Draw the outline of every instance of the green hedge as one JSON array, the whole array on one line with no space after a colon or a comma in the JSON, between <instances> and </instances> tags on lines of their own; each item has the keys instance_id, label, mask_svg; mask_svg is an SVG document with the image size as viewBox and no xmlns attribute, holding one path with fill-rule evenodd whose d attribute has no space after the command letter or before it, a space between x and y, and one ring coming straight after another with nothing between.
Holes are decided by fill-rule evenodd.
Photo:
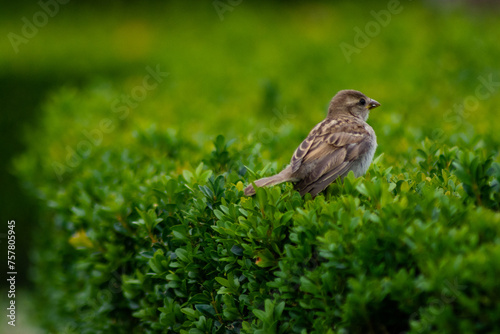
<instances>
[{"instance_id":1,"label":"green hedge","mask_svg":"<svg viewBox=\"0 0 500 334\"><path fill-rule=\"evenodd\" d=\"M26 130L26 150L15 162L16 173L40 203L40 217L33 217L32 277L39 320L46 332L69 333L457 333L500 333L500 237L500 188L498 104L499 20L495 12L453 10L446 13L415 1L401 3L404 9L348 62L339 45L356 43L356 36L388 3L362 5L346 2L256 6L244 1L220 21L211 1L199 6L173 4L112 15L68 7L15 56L2 49L3 65L42 77L85 72L85 78L49 94L35 126ZM383 103L368 120L378 135L379 146L376 160L363 178L347 177L343 185L335 184L315 199L299 197L290 184L259 190L254 198L242 197L243 187L257 178L281 170L307 132L322 118L329 99L338 89L356 88ZM169 73L157 87L127 104L122 98L140 92L150 68ZM12 17L4 28L5 34L19 28L19 17Z\"/></svg>"},{"instance_id":2,"label":"green hedge","mask_svg":"<svg viewBox=\"0 0 500 334\"><path fill-rule=\"evenodd\" d=\"M70 333L426 333L434 332L473 333L500 331L500 311L498 307L500 266L499 166L491 155L494 151L483 144L457 139L457 147L425 140L415 148L416 159L389 166L380 153L365 177L348 176L343 184L335 184L315 199L300 197L289 184L259 190L254 198L244 198L242 188L251 180L279 169L274 163L265 165L260 144L241 138L228 142L221 136L216 137L210 147L173 131L159 127L136 127L131 140L120 126L92 150L82 151L81 161L66 170L62 177L55 172L54 161L63 162L68 153L65 145L79 147L74 131L82 121L74 115L87 111L89 119L104 102L102 93L61 90L47 105L40 129L29 134L30 150L16 162L18 172L40 199L44 208L35 240L33 278L35 282L42 324L48 331Z\"/></svg>"}]
</instances>

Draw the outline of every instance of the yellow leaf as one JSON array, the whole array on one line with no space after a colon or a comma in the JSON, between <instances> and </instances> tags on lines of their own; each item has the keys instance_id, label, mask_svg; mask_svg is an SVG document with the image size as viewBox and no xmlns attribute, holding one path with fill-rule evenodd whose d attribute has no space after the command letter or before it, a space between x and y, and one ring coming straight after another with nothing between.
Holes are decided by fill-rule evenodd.
<instances>
[{"instance_id":1,"label":"yellow leaf","mask_svg":"<svg viewBox=\"0 0 500 334\"><path fill-rule=\"evenodd\" d=\"M401 184L401 192L403 193L407 193L410 189L410 188L409 184L405 181Z\"/></svg>"},{"instance_id":2,"label":"yellow leaf","mask_svg":"<svg viewBox=\"0 0 500 334\"><path fill-rule=\"evenodd\" d=\"M78 249L79 248L92 248L93 244L86 234L85 230L81 229L80 230L74 233L69 240L69 243L74 247Z\"/></svg>"},{"instance_id":3,"label":"yellow leaf","mask_svg":"<svg viewBox=\"0 0 500 334\"><path fill-rule=\"evenodd\" d=\"M237 181L236 188L240 191L242 191L244 189L244 185L240 180L238 183Z\"/></svg>"}]
</instances>

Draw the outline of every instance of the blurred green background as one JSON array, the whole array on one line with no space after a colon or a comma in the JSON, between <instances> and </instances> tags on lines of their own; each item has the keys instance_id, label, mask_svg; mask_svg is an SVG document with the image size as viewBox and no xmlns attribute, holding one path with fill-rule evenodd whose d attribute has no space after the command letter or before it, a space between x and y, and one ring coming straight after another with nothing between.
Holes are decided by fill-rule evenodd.
<instances>
[{"instance_id":1,"label":"blurred green background","mask_svg":"<svg viewBox=\"0 0 500 334\"><path fill-rule=\"evenodd\" d=\"M55 1L42 2L46 7L37 3L21 5L4 4L0 16L0 35L4 36L0 50L0 98L2 105L0 116L2 223L15 218L17 224L18 286L29 287L29 253L32 228L39 218L36 201L22 190L22 181L13 176L13 161L27 151L25 138L38 138L40 146L47 145L46 165L67 164L67 144L76 149L87 133L100 129L102 119L111 119L114 129L102 135L104 145L128 145L134 131L154 126L158 129L180 133L183 137L209 147L217 133L229 138L263 142L265 159L278 162L279 169L286 164L294 149L313 126L323 118L330 98L340 89L357 89L382 103L369 120L379 137L378 154L384 152L387 165L416 159L415 150L426 137L442 143L472 142L472 138L480 138L481 145L496 153L500 142L500 126L497 121L500 102L500 60L498 6L488 1L471 1L462 3L405 1L317 2L210 1L191 3L153 1L139 2L114 1L59 4ZM153 68L166 73L151 90L144 90L144 79ZM65 118L64 127L51 126L50 117ZM59 146L44 141L44 135L56 137L61 133ZM77 99L82 111L72 109L68 102ZM1 238L3 253L6 239Z\"/></svg>"}]
</instances>

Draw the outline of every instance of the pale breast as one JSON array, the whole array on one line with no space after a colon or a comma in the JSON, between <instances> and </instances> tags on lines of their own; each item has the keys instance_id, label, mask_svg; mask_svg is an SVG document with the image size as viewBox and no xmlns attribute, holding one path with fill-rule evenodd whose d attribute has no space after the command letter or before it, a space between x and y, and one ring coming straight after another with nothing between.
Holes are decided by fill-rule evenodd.
<instances>
[{"instance_id":1,"label":"pale breast","mask_svg":"<svg viewBox=\"0 0 500 334\"><path fill-rule=\"evenodd\" d=\"M366 152L353 162L351 169L356 177L364 175L368 169L373 159L377 146L377 142L375 133L373 129L366 123L365 128L370 134L370 139L368 149Z\"/></svg>"}]
</instances>

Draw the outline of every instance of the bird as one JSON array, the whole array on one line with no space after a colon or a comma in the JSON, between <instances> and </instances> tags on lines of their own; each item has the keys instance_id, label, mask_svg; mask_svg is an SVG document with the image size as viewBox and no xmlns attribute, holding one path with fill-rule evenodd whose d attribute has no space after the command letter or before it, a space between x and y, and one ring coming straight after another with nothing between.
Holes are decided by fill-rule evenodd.
<instances>
[{"instance_id":1,"label":"bird","mask_svg":"<svg viewBox=\"0 0 500 334\"><path fill-rule=\"evenodd\" d=\"M254 186L259 187L273 186L285 182L294 182L294 188L303 196L307 193L311 194L313 198L323 191L333 182L339 178L342 179L352 170L356 178L365 174L371 163L377 147L377 138L374 130L366 121L371 110L380 106L379 102L368 97L359 91L350 89L339 91L331 100L326 118L315 126L294 152L289 165L279 173L272 176L259 179L248 185L244 190L245 196L253 196L256 192Z\"/></svg>"}]
</instances>

